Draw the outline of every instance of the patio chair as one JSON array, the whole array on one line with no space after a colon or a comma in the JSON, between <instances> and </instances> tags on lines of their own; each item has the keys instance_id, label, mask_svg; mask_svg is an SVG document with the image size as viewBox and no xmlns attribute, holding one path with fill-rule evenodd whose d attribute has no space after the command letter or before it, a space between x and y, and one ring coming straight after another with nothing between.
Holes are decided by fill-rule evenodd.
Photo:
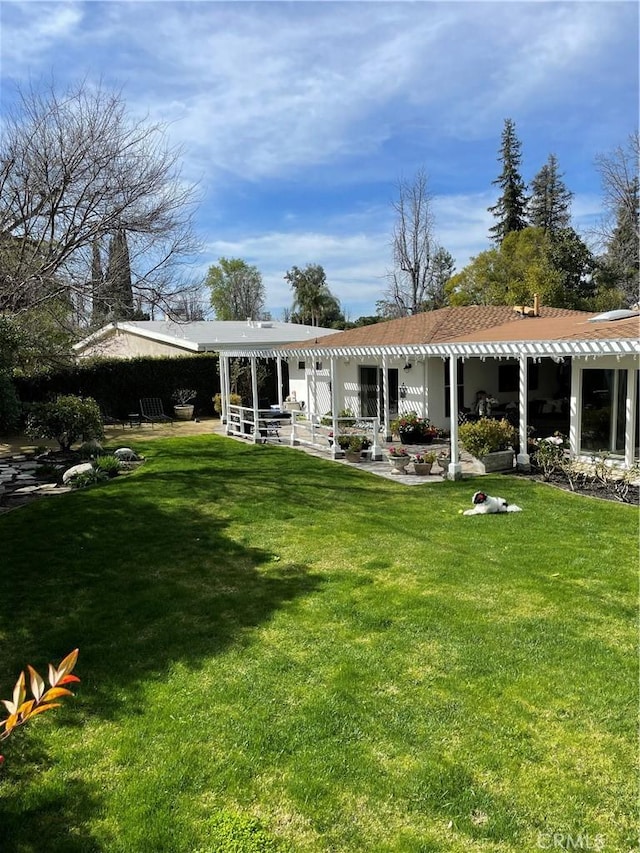
<instances>
[{"instance_id":1,"label":"patio chair","mask_svg":"<svg viewBox=\"0 0 640 853\"><path fill-rule=\"evenodd\" d=\"M101 419L104 426L121 426L124 432L125 426L125 422L122 420L114 417L108 412L104 409L100 408Z\"/></svg>"},{"instance_id":2,"label":"patio chair","mask_svg":"<svg viewBox=\"0 0 640 853\"><path fill-rule=\"evenodd\" d=\"M279 432L281 425L280 420L266 419L261 419L259 422L259 433L265 444L268 438L277 438L277 442L281 442L280 434Z\"/></svg>"},{"instance_id":3,"label":"patio chair","mask_svg":"<svg viewBox=\"0 0 640 853\"><path fill-rule=\"evenodd\" d=\"M161 398L140 398L140 414L143 421L152 423L152 428L154 423L162 423L169 422L173 425L173 419L165 414L163 408Z\"/></svg>"}]
</instances>

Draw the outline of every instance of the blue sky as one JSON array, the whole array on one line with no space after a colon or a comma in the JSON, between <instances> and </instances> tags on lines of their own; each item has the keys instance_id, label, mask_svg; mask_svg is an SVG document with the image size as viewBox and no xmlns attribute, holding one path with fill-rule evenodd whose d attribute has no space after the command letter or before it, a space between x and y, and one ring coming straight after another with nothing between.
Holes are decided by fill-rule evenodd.
<instances>
[{"instance_id":1,"label":"blue sky","mask_svg":"<svg viewBox=\"0 0 640 853\"><path fill-rule=\"evenodd\" d=\"M267 291L267 306L278 319L292 297L283 273L294 264L321 263L349 319L374 312L391 265L392 205L400 178L411 179L420 168L427 172L434 203L436 237L462 268L472 256L489 247L487 235L492 219L486 208L496 200L497 159L504 118L513 118L523 149L522 175L528 182L554 152L568 188L574 192L574 227L584 235L601 214L601 189L593 158L622 144L638 125L638 4L634 2L358 2L270 2L143 2L0 2L1 98L7 104L14 83L53 79L61 86L83 79L120 89L132 113L168 123L169 142L183 146L184 175L199 184L201 200L195 224L204 249L193 263L192 276L199 277L221 256L240 257L260 268Z\"/></svg>"}]
</instances>

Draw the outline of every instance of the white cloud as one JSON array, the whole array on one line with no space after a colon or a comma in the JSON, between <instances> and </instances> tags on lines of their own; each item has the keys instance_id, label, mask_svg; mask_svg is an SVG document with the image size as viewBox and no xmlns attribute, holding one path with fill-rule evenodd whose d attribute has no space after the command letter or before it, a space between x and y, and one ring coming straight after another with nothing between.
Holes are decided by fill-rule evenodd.
<instances>
[{"instance_id":1,"label":"white cloud","mask_svg":"<svg viewBox=\"0 0 640 853\"><path fill-rule=\"evenodd\" d=\"M70 39L77 33L83 19L82 4L75 2L45 3L22 3L2 2L2 53L3 71L21 76L21 70L38 68L42 57L50 50L59 48L60 43Z\"/></svg>"}]
</instances>

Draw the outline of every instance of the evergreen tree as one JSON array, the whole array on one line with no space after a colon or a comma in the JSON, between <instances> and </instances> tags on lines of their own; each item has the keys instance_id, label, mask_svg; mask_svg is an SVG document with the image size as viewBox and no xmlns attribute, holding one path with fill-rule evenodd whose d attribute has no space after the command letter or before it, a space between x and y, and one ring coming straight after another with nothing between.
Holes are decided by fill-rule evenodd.
<instances>
[{"instance_id":1,"label":"evergreen tree","mask_svg":"<svg viewBox=\"0 0 640 853\"><path fill-rule=\"evenodd\" d=\"M502 172L493 184L502 188L502 194L495 205L488 208L496 220L496 224L490 228L490 234L497 244L501 244L503 240L509 233L519 231L527 227L526 209L527 205L526 186L522 179L519 171L521 160L521 144L515 133L515 123L510 119L506 119L504 125L500 155L498 159L502 164Z\"/></svg>"},{"instance_id":2,"label":"evergreen tree","mask_svg":"<svg viewBox=\"0 0 640 853\"><path fill-rule=\"evenodd\" d=\"M108 307L110 320L133 320L137 314L134 307L130 261L126 234L123 228L119 228L111 239L109 247L109 255L105 286L105 300Z\"/></svg>"},{"instance_id":3,"label":"evergreen tree","mask_svg":"<svg viewBox=\"0 0 640 853\"><path fill-rule=\"evenodd\" d=\"M108 316L109 312L105 299L105 282L102 268L100 248L99 240L97 238L93 240L92 249L91 278L92 310L91 320L93 326L98 326L102 325Z\"/></svg>"},{"instance_id":4,"label":"evergreen tree","mask_svg":"<svg viewBox=\"0 0 640 853\"><path fill-rule=\"evenodd\" d=\"M560 230L570 228L570 207L573 194L566 188L558 169L558 161L554 154L550 154L546 163L536 175L531 183L531 197L529 205L530 224L535 227L543 228L545 232L552 234Z\"/></svg>"}]
</instances>

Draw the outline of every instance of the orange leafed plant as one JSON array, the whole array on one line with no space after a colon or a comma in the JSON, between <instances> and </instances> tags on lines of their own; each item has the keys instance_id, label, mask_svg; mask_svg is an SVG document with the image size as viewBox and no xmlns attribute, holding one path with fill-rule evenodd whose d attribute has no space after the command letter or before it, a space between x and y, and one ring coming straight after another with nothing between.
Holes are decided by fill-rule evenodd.
<instances>
[{"instance_id":1,"label":"orange leafed plant","mask_svg":"<svg viewBox=\"0 0 640 853\"><path fill-rule=\"evenodd\" d=\"M44 680L34 668L28 665L29 681L30 690L33 698L27 698L28 692L25 671L21 672L13 691L12 700L0 700L10 715L5 720L0 720L0 741L6 739L16 727L22 725L35 716L46 711L59 706L61 702L53 701L63 697L75 695L63 685L80 682L79 678L71 673L75 666L77 661L79 650L75 649L62 660L57 668L49 663L48 674L49 688L47 688Z\"/></svg>"}]
</instances>

